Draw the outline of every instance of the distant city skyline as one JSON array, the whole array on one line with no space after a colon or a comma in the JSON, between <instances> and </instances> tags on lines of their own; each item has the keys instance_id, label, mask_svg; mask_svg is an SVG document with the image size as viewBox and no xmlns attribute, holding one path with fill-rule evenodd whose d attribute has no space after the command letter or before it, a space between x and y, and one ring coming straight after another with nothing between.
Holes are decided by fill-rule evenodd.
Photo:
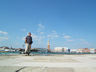
<instances>
[{"instance_id":1,"label":"distant city skyline","mask_svg":"<svg viewBox=\"0 0 96 72\"><path fill-rule=\"evenodd\" d=\"M4 0L0 1L0 46L5 46L17 48L21 48L22 47L24 43L24 39L28 32L32 32L33 42L32 48L47 48L48 40L50 40L50 48L52 49L56 47L60 47L77 48L96 48L96 28L95 30L96 24L96 0L57 0L19 0L13 1L15 0Z\"/></svg>"}]
</instances>

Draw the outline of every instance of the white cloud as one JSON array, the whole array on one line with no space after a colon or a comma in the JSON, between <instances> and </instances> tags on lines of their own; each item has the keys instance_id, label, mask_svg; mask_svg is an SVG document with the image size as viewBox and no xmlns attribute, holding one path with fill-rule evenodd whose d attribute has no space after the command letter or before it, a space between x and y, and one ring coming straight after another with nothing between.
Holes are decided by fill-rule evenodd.
<instances>
[{"instance_id":1,"label":"white cloud","mask_svg":"<svg viewBox=\"0 0 96 72\"><path fill-rule=\"evenodd\" d=\"M44 32L40 32L40 34L44 34Z\"/></svg>"},{"instance_id":2,"label":"white cloud","mask_svg":"<svg viewBox=\"0 0 96 72\"><path fill-rule=\"evenodd\" d=\"M63 38L68 42L73 42L75 40L73 39L72 38L70 35L67 35L63 34Z\"/></svg>"},{"instance_id":3,"label":"white cloud","mask_svg":"<svg viewBox=\"0 0 96 72\"><path fill-rule=\"evenodd\" d=\"M70 39L71 37L72 36L66 35L64 35L64 39Z\"/></svg>"},{"instance_id":4,"label":"white cloud","mask_svg":"<svg viewBox=\"0 0 96 72\"><path fill-rule=\"evenodd\" d=\"M34 40L38 40L43 36L39 36L33 33L32 32L32 37ZM25 37L23 37L23 40L25 40Z\"/></svg>"},{"instance_id":5,"label":"white cloud","mask_svg":"<svg viewBox=\"0 0 96 72\"><path fill-rule=\"evenodd\" d=\"M80 40L82 44L89 44L89 42L84 39L78 39Z\"/></svg>"},{"instance_id":6,"label":"white cloud","mask_svg":"<svg viewBox=\"0 0 96 72\"><path fill-rule=\"evenodd\" d=\"M26 29L24 28L22 29L21 30L21 31L26 32Z\"/></svg>"},{"instance_id":7,"label":"white cloud","mask_svg":"<svg viewBox=\"0 0 96 72\"><path fill-rule=\"evenodd\" d=\"M22 40L25 40L25 37L23 37Z\"/></svg>"},{"instance_id":8,"label":"white cloud","mask_svg":"<svg viewBox=\"0 0 96 72\"><path fill-rule=\"evenodd\" d=\"M83 39L78 39L81 41L86 41Z\"/></svg>"},{"instance_id":9,"label":"white cloud","mask_svg":"<svg viewBox=\"0 0 96 72\"><path fill-rule=\"evenodd\" d=\"M36 34L32 34L33 40L36 42L32 44L35 46L33 47L42 47L43 42L44 44L44 39L45 37L44 32L45 26L42 24L38 24L37 32L37 36Z\"/></svg>"},{"instance_id":10,"label":"white cloud","mask_svg":"<svg viewBox=\"0 0 96 72\"><path fill-rule=\"evenodd\" d=\"M0 41L7 40L8 40L8 37L0 37Z\"/></svg>"},{"instance_id":11,"label":"white cloud","mask_svg":"<svg viewBox=\"0 0 96 72\"><path fill-rule=\"evenodd\" d=\"M38 24L39 28L44 29L46 27L42 24Z\"/></svg>"},{"instance_id":12,"label":"white cloud","mask_svg":"<svg viewBox=\"0 0 96 72\"><path fill-rule=\"evenodd\" d=\"M38 40L38 36L36 34L32 34L32 36L34 40Z\"/></svg>"},{"instance_id":13,"label":"white cloud","mask_svg":"<svg viewBox=\"0 0 96 72\"><path fill-rule=\"evenodd\" d=\"M75 40L69 39L67 39L67 42L73 42Z\"/></svg>"},{"instance_id":14,"label":"white cloud","mask_svg":"<svg viewBox=\"0 0 96 72\"><path fill-rule=\"evenodd\" d=\"M40 35L32 34L33 39L35 42L33 44L34 47L42 47L42 45L44 42L45 35L44 37L44 35Z\"/></svg>"},{"instance_id":15,"label":"white cloud","mask_svg":"<svg viewBox=\"0 0 96 72\"><path fill-rule=\"evenodd\" d=\"M43 33L45 26L42 24L38 24L38 27L37 32L40 34L44 34L44 31Z\"/></svg>"},{"instance_id":16,"label":"white cloud","mask_svg":"<svg viewBox=\"0 0 96 72\"><path fill-rule=\"evenodd\" d=\"M53 30L51 34L48 35L48 38L54 39L52 38L58 38L59 36L55 30Z\"/></svg>"},{"instance_id":17,"label":"white cloud","mask_svg":"<svg viewBox=\"0 0 96 72\"><path fill-rule=\"evenodd\" d=\"M0 34L8 34L8 32L0 31Z\"/></svg>"},{"instance_id":18,"label":"white cloud","mask_svg":"<svg viewBox=\"0 0 96 72\"><path fill-rule=\"evenodd\" d=\"M39 39L37 35L33 34L32 33L32 37L34 40L38 40ZM23 37L22 40L25 40L26 37Z\"/></svg>"}]
</instances>

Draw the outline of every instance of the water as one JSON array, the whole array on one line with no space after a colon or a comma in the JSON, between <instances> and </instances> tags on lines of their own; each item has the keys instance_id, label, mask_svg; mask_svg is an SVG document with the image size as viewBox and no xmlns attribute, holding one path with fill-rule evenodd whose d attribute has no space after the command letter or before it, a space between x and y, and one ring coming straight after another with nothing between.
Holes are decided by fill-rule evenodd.
<instances>
[{"instance_id":1,"label":"water","mask_svg":"<svg viewBox=\"0 0 96 72\"><path fill-rule=\"evenodd\" d=\"M11 55L16 54L20 54L20 52L0 52L0 55Z\"/></svg>"},{"instance_id":2,"label":"water","mask_svg":"<svg viewBox=\"0 0 96 72\"><path fill-rule=\"evenodd\" d=\"M70 53L58 52L31 52L30 54L43 55L44 55L48 54L46 55L55 54L53 55L58 54L63 54L61 55L66 54L92 54L90 53ZM0 55L19 55L21 53L19 52L0 52ZM95 52L94 54L96 54Z\"/></svg>"}]
</instances>

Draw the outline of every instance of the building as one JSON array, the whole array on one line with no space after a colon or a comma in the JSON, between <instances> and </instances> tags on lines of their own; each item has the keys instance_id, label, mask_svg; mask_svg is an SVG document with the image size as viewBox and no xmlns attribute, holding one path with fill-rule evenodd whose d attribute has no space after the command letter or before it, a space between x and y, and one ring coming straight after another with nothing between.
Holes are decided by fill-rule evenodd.
<instances>
[{"instance_id":1,"label":"building","mask_svg":"<svg viewBox=\"0 0 96 72\"><path fill-rule=\"evenodd\" d=\"M50 49L50 41L48 39L48 52L52 51Z\"/></svg>"},{"instance_id":2,"label":"building","mask_svg":"<svg viewBox=\"0 0 96 72\"><path fill-rule=\"evenodd\" d=\"M90 53L95 53L95 49L94 48L90 48Z\"/></svg>"},{"instance_id":3,"label":"building","mask_svg":"<svg viewBox=\"0 0 96 72\"><path fill-rule=\"evenodd\" d=\"M4 48L2 47L0 47L0 51L4 51Z\"/></svg>"},{"instance_id":4,"label":"building","mask_svg":"<svg viewBox=\"0 0 96 72\"><path fill-rule=\"evenodd\" d=\"M95 48L95 52L96 54L96 50Z\"/></svg>"},{"instance_id":5,"label":"building","mask_svg":"<svg viewBox=\"0 0 96 72\"><path fill-rule=\"evenodd\" d=\"M81 52L86 53L90 53L90 49L87 48L83 48L83 51Z\"/></svg>"},{"instance_id":6,"label":"building","mask_svg":"<svg viewBox=\"0 0 96 72\"><path fill-rule=\"evenodd\" d=\"M4 47L0 47L0 51L9 51L11 50L7 47L3 46Z\"/></svg>"},{"instance_id":7,"label":"building","mask_svg":"<svg viewBox=\"0 0 96 72\"><path fill-rule=\"evenodd\" d=\"M17 50L15 48L11 48L7 47L3 46L5 47L0 47L0 51L3 52L15 52Z\"/></svg>"},{"instance_id":8,"label":"building","mask_svg":"<svg viewBox=\"0 0 96 72\"><path fill-rule=\"evenodd\" d=\"M68 52L68 48L66 47L55 47L54 50L54 52Z\"/></svg>"},{"instance_id":9,"label":"building","mask_svg":"<svg viewBox=\"0 0 96 72\"><path fill-rule=\"evenodd\" d=\"M55 47L54 50L54 52L62 52L62 47Z\"/></svg>"},{"instance_id":10,"label":"building","mask_svg":"<svg viewBox=\"0 0 96 72\"><path fill-rule=\"evenodd\" d=\"M83 53L83 49L82 48L78 48L80 49L77 49L77 53Z\"/></svg>"},{"instance_id":11,"label":"building","mask_svg":"<svg viewBox=\"0 0 96 72\"><path fill-rule=\"evenodd\" d=\"M77 49L70 49L70 53L77 53Z\"/></svg>"}]
</instances>

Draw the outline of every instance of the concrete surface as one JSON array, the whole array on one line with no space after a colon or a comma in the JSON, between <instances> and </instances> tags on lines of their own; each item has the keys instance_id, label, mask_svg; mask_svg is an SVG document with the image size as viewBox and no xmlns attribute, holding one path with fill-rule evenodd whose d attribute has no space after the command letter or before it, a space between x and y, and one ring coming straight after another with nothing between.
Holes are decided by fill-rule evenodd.
<instances>
[{"instance_id":1,"label":"concrete surface","mask_svg":"<svg viewBox=\"0 0 96 72\"><path fill-rule=\"evenodd\" d=\"M95 53L94 55L90 54L92 55L61 55L45 56L27 56L23 55L9 56L0 56L0 72L96 72L96 57Z\"/></svg>"}]
</instances>

